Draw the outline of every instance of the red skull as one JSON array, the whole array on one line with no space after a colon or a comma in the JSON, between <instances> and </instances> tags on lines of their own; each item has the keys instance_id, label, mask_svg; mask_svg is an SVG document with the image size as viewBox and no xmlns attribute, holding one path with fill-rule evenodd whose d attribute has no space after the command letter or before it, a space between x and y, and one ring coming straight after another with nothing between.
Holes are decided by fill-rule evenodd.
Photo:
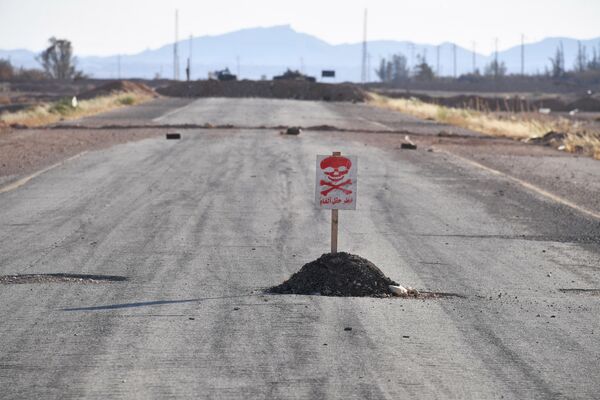
<instances>
[{"instance_id":1,"label":"red skull","mask_svg":"<svg viewBox=\"0 0 600 400\"><path fill-rule=\"evenodd\" d=\"M329 156L321 161L320 166L324 173L331 181L336 182L342 180L349 171L352 165L350 159L344 157L338 156Z\"/></svg>"}]
</instances>

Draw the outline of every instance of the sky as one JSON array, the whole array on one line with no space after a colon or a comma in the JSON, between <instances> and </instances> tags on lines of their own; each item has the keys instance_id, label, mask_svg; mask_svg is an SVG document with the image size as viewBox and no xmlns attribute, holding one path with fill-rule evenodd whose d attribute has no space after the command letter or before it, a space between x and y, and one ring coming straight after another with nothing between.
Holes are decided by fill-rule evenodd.
<instances>
[{"instance_id":1,"label":"sky","mask_svg":"<svg viewBox=\"0 0 600 400\"><path fill-rule=\"evenodd\" d=\"M0 0L0 50L23 48L38 51L44 48L49 37L54 36L71 40L78 56L96 55L132 54L174 42L174 10L179 9L179 36L183 39L193 36L215 35L246 28L289 24L297 31L313 35L332 44L361 42L362 38L364 9L368 8L368 39L410 40L419 43L437 44L448 41L470 49L475 41L477 51L486 54L492 53L496 37L501 50L519 44L524 33L526 42L534 42L547 37L565 36L580 39L600 37L600 0L420 0L416 1L394 0L251 0L168 0Z\"/></svg>"}]
</instances>

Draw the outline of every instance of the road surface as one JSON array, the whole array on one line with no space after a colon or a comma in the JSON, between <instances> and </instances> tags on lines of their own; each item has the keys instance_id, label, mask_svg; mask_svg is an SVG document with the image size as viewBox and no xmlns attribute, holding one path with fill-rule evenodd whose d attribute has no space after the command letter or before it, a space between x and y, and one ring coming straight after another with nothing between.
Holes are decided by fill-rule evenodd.
<instances>
[{"instance_id":1,"label":"road surface","mask_svg":"<svg viewBox=\"0 0 600 400\"><path fill-rule=\"evenodd\" d=\"M397 149L404 136L393 133L306 131L294 138L259 126L324 124L366 130L426 129L432 123L365 107L313 102L201 99L141 112L135 108L111 114L156 124L203 123L242 125L247 129L186 129L180 141L151 138L85 154L63 163L0 195L0 275L66 273L124 277L102 283L56 282L0 285L0 398L5 399L69 399L73 398L342 399L455 398L459 399L596 398L600 392L600 226L593 204L567 204L449 152ZM432 300L352 298L263 294L264 289L281 282L329 249L329 214L314 207L315 156L337 150L360 157L358 210L340 212L340 249L364 256L402 285L455 295Z\"/></svg>"}]
</instances>

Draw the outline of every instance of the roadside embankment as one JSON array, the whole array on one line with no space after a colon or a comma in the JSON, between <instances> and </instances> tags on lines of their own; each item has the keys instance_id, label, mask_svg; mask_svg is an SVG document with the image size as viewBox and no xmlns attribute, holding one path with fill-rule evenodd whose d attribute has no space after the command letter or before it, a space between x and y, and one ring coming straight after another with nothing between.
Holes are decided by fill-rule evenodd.
<instances>
[{"instance_id":1,"label":"roadside embankment","mask_svg":"<svg viewBox=\"0 0 600 400\"><path fill-rule=\"evenodd\" d=\"M368 102L373 105L398 111L422 118L471 130L492 136L509 138L553 147L559 150L590 156L600 160L600 131L597 126L584 121L575 121L558 116L552 116L535 113L513 113L509 115L501 115L494 113L465 109L453 108L424 102L416 98L402 99L393 99L370 92Z\"/></svg>"}]
</instances>

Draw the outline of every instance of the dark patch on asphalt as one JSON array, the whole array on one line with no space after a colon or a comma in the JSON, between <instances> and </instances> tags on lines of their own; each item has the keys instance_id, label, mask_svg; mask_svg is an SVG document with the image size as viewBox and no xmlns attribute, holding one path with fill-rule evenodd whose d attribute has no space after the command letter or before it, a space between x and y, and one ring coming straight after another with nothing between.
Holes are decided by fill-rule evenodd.
<instances>
[{"instance_id":1,"label":"dark patch on asphalt","mask_svg":"<svg viewBox=\"0 0 600 400\"><path fill-rule=\"evenodd\" d=\"M559 289L560 292L570 294L578 294L594 296L600 296L600 289L594 289L574 288L566 289L562 288L564 289Z\"/></svg>"},{"instance_id":2,"label":"dark patch on asphalt","mask_svg":"<svg viewBox=\"0 0 600 400\"><path fill-rule=\"evenodd\" d=\"M257 126L225 124L215 125L208 123L196 124L198 123L166 123L168 124L154 123L102 124L97 125L87 124L89 125L80 124L76 125L59 123L45 127L45 129L56 130L118 130L141 129L172 129L177 130L185 129L238 130L265 130L276 131L287 130L288 126L280 125L271 126L261 125ZM364 133L377 134L401 134L422 137L431 137L432 134L413 131L405 129L365 129L345 128L328 125L316 125L306 127L298 126L302 131L329 132ZM452 138L457 139L463 139L487 141L497 141L503 139L492 136L461 135L453 135ZM23 126L14 129L30 129L29 127Z\"/></svg>"},{"instance_id":3,"label":"dark patch on asphalt","mask_svg":"<svg viewBox=\"0 0 600 400\"><path fill-rule=\"evenodd\" d=\"M449 298L458 298L465 299L468 297L467 296L455 293L443 292L436 292L420 291L418 296L411 296L412 298L421 299L426 299ZM409 298L411 297L406 297Z\"/></svg>"},{"instance_id":4,"label":"dark patch on asphalt","mask_svg":"<svg viewBox=\"0 0 600 400\"><path fill-rule=\"evenodd\" d=\"M591 243L600 243L600 236L594 235L581 235L577 236L573 235L509 235L461 234L417 234L417 236L428 237L448 237L455 238L478 239L492 239L515 240L550 242L565 243L584 243L582 244Z\"/></svg>"},{"instance_id":5,"label":"dark patch on asphalt","mask_svg":"<svg viewBox=\"0 0 600 400\"><path fill-rule=\"evenodd\" d=\"M271 293L284 294L319 294L325 296L374 297L388 297L393 296L388 285L398 285L394 281L384 275L382 271L371 262L359 256L343 252L333 254L331 253L324 254L318 259L306 264L286 281L267 290Z\"/></svg>"},{"instance_id":6,"label":"dark patch on asphalt","mask_svg":"<svg viewBox=\"0 0 600 400\"><path fill-rule=\"evenodd\" d=\"M169 140L176 140L181 139L181 134L179 133L166 133L166 139Z\"/></svg>"},{"instance_id":7,"label":"dark patch on asphalt","mask_svg":"<svg viewBox=\"0 0 600 400\"><path fill-rule=\"evenodd\" d=\"M0 284L33 284L56 283L70 283L91 284L128 281L128 278L123 276L86 274L50 273L52 274L26 274L4 275L0 276Z\"/></svg>"}]
</instances>

